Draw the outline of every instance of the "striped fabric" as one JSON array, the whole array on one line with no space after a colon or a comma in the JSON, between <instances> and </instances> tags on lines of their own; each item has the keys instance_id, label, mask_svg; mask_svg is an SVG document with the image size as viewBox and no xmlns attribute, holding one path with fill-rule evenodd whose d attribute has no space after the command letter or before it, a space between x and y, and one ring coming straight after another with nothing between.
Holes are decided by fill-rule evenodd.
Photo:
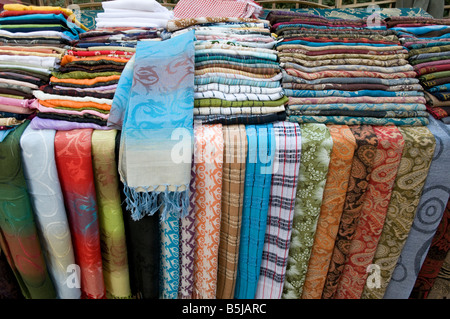
<instances>
[{"instance_id":1,"label":"striped fabric","mask_svg":"<svg viewBox=\"0 0 450 319\"><path fill-rule=\"evenodd\" d=\"M299 125L295 123L285 122L278 122L273 124L276 144L276 150L270 197L264 246L259 280L257 288L256 299L280 299L282 294L287 262L293 219L301 153L301 133Z\"/></svg>"},{"instance_id":2,"label":"striped fabric","mask_svg":"<svg viewBox=\"0 0 450 319\"><path fill-rule=\"evenodd\" d=\"M245 125L231 125L229 126L223 126L224 144L224 157L222 183L221 222L218 263L218 273L216 299L233 299L236 280L239 251L239 244L241 225L243 198L244 198L245 166L247 151L247 142Z\"/></svg>"}]
</instances>

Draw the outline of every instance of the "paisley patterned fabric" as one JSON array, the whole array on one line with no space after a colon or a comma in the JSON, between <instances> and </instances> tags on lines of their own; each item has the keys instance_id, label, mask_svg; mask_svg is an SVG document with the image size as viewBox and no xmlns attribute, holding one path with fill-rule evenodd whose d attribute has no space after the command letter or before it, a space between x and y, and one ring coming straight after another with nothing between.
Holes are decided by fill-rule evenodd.
<instances>
[{"instance_id":1,"label":"paisley patterned fabric","mask_svg":"<svg viewBox=\"0 0 450 319\"><path fill-rule=\"evenodd\" d=\"M80 277L82 298L101 299L106 297L106 293L103 275L98 209L94 179L92 159L92 129L82 129L69 131L58 131L55 136L55 155L57 168L68 216L73 241L76 263L80 268Z\"/></svg>"},{"instance_id":2,"label":"paisley patterned fabric","mask_svg":"<svg viewBox=\"0 0 450 319\"><path fill-rule=\"evenodd\" d=\"M237 272L239 253L240 236L244 195L247 148L247 142L246 129L244 125L232 125L228 126L223 126L224 144L223 175L222 187L221 220L218 267L217 290L216 297L219 299L233 299L234 295Z\"/></svg>"},{"instance_id":3,"label":"paisley patterned fabric","mask_svg":"<svg viewBox=\"0 0 450 319\"><path fill-rule=\"evenodd\" d=\"M302 293L309 261L316 231L317 223L320 213L326 179L328 172L333 141L329 132L326 126L322 124L312 124L307 124L301 125L302 146L301 147L302 151L294 214L293 225L289 255L286 273L286 278L282 298L285 299L299 299Z\"/></svg>"},{"instance_id":4,"label":"paisley patterned fabric","mask_svg":"<svg viewBox=\"0 0 450 319\"><path fill-rule=\"evenodd\" d=\"M356 140L349 127L344 125L329 125L328 127L333 143L327 177L323 195L323 199L315 236L302 293L302 299L320 299L322 294L334 246L345 201L349 178L356 146Z\"/></svg>"},{"instance_id":5,"label":"paisley patterned fabric","mask_svg":"<svg viewBox=\"0 0 450 319\"><path fill-rule=\"evenodd\" d=\"M393 189L384 225L373 260L374 269L367 281L360 299L382 299L390 280L395 267L411 228L432 159L435 147L435 139L427 127L398 127L405 141L404 150ZM378 282L372 275L377 272L381 278Z\"/></svg>"},{"instance_id":6,"label":"paisley patterned fabric","mask_svg":"<svg viewBox=\"0 0 450 319\"><path fill-rule=\"evenodd\" d=\"M367 188L359 220L354 237L350 244L347 261L342 272L341 277L336 289L334 299L359 299L364 287L368 273L367 268L372 261L383 227L389 202L392 194L392 189L398 170L404 147L404 140L398 128L393 126L391 127L373 126L373 130L378 140L378 144L373 164L373 168Z\"/></svg>"},{"instance_id":7,"label":"paisley patterned fabric","mask_svg":"<svg viewBox=\"0 0 450 319\"><path fill-rule=\"evenodd\" d=\"M224 142L222 129L222 125L203 125L198 127L194 127L195 132L194 163L196 173L195 178L195 240L196 244L194 266L194 286L192 298L196 299L215 299L216 295L218 255L220 232L222 185L223 159L223 148Z\"/></svg>"},{"instance_id":8,"label":"paisley patterned fabric","mask_svg":"<svg viewBox=\"0 0 450 319\"><path fill-rule=\"evenodd\" d=\"M119 185L117 169L117 163L115 157L115 143L117 132L116 130L103 131L95 130L92 134L92 158L94 174L94 178L98 208L98 215L102 256L103 274L106 292L108 298L127 298L131 297L126 242L125 229L122 209L120 201Z\"/></svg>"},{"instance_id":9,"label":"paisley patterned fabric","mask_svg":"<svg viewBox=\"0 0 450 319\"><path fill-rule=\"evenodd\" d=\"M442 168L447 166L450 160L450 129L446 126L436 120L431 118L430 123L427 127L436 139L436 144L435 151L414 220L413 224L391 279L384 296L385 299L407 299L413 288L419 271L428 251L433 237L442 218L450 193L450 171Z\"/></svg>"},{"instance_id":10,"label":"paisley patterned fabric","mask_svg":"<svg viewBox=\"0 0 450 319\"><path fill-rule=\"evenodd\" d=\"M365 195L370 178L375 157L378 140L376 134L371 126L351 126L350 128L355 138L357 147L354 154L343 211L335 242L335 244L322 294L322 299L329 299L334 298L335 293L348 257L350 245L356 232L357 227L360 217Z\"/></svg>"}]
</instances>

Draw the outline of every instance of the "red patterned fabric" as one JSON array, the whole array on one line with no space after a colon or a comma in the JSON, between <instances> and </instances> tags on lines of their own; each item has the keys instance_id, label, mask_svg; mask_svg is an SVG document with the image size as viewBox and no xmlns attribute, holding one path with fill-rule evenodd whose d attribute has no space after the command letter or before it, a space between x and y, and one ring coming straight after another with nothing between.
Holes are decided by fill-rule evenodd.
<instances>
[{"instance_id":1,"label":"red patterned fabric","mask_svg":"<svg viewBox=\"0 0 450 319\"><path fill-rule=\"evenodd\" d=\"M57 131L55 138L55 156L58 173L63 193L69 221L77 264L80 268L82 298L97 299L105 298L106 293L104 283L103 276L97 203L94 182L91 148L92 129L76 129L69 131Z\"/></svg>"},{"instance_id":2,"label":"red patterned fabric","mask_svg":"<svg viewBox=\"0 0 450 319\"><path fill-rule=\"evenodd\" d=\"M335 299L360 299L368 275L367 268L372 262L382 230L392 192L393 187L402 155L404 146L404 139L396 126L373 126L373 130L377 136L378 142L377 150L372 173L366 193L360 219L357 227L355 236L351 243L349 251L348 260L345 266L335 295Z\"/></svg>"}]
</instances>

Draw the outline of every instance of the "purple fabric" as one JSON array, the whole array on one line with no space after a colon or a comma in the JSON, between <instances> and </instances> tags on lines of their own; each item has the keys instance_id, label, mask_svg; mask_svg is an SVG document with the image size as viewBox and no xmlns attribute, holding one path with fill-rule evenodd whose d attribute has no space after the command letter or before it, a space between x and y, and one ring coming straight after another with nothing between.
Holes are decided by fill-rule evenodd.
<instances>
[{"instance_id":1,"label":"purple fabric","mask_svg":"<svg viewBox=\"0 0 450 319\"><path fill-rule=\"evenodd\" d=\"M42 129L49 129L66 131L69 130L80 129L87 128L99 130L110 130L110 128L106 126L101 126L91 123L81 123L59 120L45 119L36 117L30 122L30 127L37 130Z\"/></svg>"},{"instance_id":2,"label":"purple fabric","mask_svg":"<svg viewBox=\"0 0 450 319\"><path fill-rule=\"evenodd\" d=\"M190 192L190 199L189 214L180 220L180 274L179 297L181 299L188 299L192 298L193 286L194 261L195 243L195 215L194 211L195 205L195 177L196 175L194 165L192 165L191 173Z\"/></svg>"},{"instance_id":3,"label":"purple fabric","mask_svg":"<svg viewBox=\"0 0 450 319\"><path fill-rule=\"evenodd\" d=\"M117 86L117 84L113 84L113 85L102 86L91 88L78 88L59 86L54 86L55 89L67 90L86 91L102 91L100 92L107 91L111 91L116 90Z\"/></svg>"}]
</instances>

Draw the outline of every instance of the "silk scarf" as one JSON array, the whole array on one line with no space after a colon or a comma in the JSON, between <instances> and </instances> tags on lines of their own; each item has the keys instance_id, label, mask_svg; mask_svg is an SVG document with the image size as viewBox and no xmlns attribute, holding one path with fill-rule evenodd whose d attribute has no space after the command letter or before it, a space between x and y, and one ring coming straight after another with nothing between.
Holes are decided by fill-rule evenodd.
<instances>
[{"instance_id":1,"label":"silk scarf","mask_svg":"<svg viewBox=\"0 0 450 319\"><path fill-rule=\"evenodd\" d=\"M121 105L114 103L112 107L126 108L118 113L124 114L119 155L119 173L125 188L126 202L134 220L138 220L147 214L153 215L160 207L164 207L160 218L164 219L168 210L175 210L184 217L187 213L189 202L189 188L192 153L191 147L193 116L192 111L193 105L194 69L194 57L193 32L189 32L166 41L140 41L137 46L136 56L132 78L126 77L119 87L123 85L126 96L121 100L127 103ZM181 142L184 146L184 154L177 156L172 153ZM181 141L177 140L180 135L186 137ZM148 160L142 161L143 156Z\"/></svg>"},{"instance_id":2,"label":"silk scarf","mask_svg":"<svg viewBox=\"0 0 450 319\"><path fill-rule=\"evenodd\" d=\"M405 141L403 153L399 166L383 228L372 263L374 266L372 268L361 296L361 299L382 299L390 280L412 225L413 221L432 159L436 143L434 137L427 127L398 127Z\"/></svg>"},{"instance_id":3,"label":"silk scarf","mask_svg":"<svg viewBox=\"0 0 450 319\"><path fill-rule=\"evenodd\" d=\"M216 299L233 299L234 295L237 273L242 215L244 196L247 148L247 140L246 129L244 125L223 125L224 147L222 184L221 214L220 235L218 258L217 286Z\"/></svg>"},{"instance_id":4,"label":"silk scarf","mask_svg":"<svg viewBox=\"0 0 450 319\"><path fill-rule=\"evenodd\" d=\"M91 147L94 178L97 202L98 206L98 214L103 270L103 274L106 292L108 299L119 298L129 298L131 295L129 275L124 221L120 199L117 165L115 157L115 142L117 131L113 130L106 131L94 130L92 134L92 143Z\"/></svg>"},{"instance_id":5,"label":"silk scarf","mask_svg":"<svg viewBox=\"0 0 450 319\"><path fill-rule=\"evenodd\" d=\"M21 157L20 138L28 125L27 121L9 134L0 145L0 153L2 157L0 161L1 174L0 183L2 202L0 213L0 241L2 252L6 254L9 264L15 275L24 297L28 299L56 299L56 292L47 268L39 238L30 197L27 188Z\"/></svg>"},{"instance_id":6,"label":"silk scarf","mask_svg":"<svg viewBox=\"0 0 450 319\"><path fill-rule=\"evenodd\" d=\"M323 124L310 123L301 125L300 124L302 145L301 148L302 152L296 196L290 248L286 272L286 276L282 298L285 299L297 299L301 298L307 270L315 235L323 198L323 194L329 167L331 151L333 146L333 141L327 127Z\"/></svg>"},{"instance_id":7,"label":"silk scarf","mask_svg":"<svg viewBox=\"0 0 450 319\"><path fill-rule=\"evenodd\" d=\"M76 263L79 267L79 270L82 298L95 299L104 299L106 295L103 273L99 225L98 216L98 207L96 195L92 158L92 129L80 129L68 131L57 131L54 143L56 164L68 217L73 243Z\"/></svg>"},{"instance_id":8,"label":"silk scarf","mask_svg":"<svg viewBox=\"0 0 450 319\"><path fill-rule=\"evenodd\" d=\"M81 290L75 283L70 271L75 263L75 259L70 228L56 165L55 158L54 143L56 131L52 130L35 130L28 126L22 135L20 141L24 171L34 213L50 275L54 284L58 299L79 299L81 295Z\"/></svg>"},{"instance_id":9,"label":"silk scarf","mask_svg":"<svg viewBox=\"0 0 450 319\"><path fill-rule=\"evenodd\" d=\"M320 299L322 295L328 269L338 231L340 221L343 211L351 168L356 147L356 140L349 127L345 125L329 125L328 127L333 143L333 147L330 156L330 161L320 212L313 244L309 261L302 294L302 299Z\"/></svg>"},{"instance_id":10,"label":"silk scarf","mask_svg":"<svg viewBox=\"0 0 450 319\"><path fill-rule=\"evenodd\" d=\"M277 122L273 124L276 146L275 158L269 202L269 207L262 259L260 270L260 274L255 299L280 299L282 294L285 277L293 221L295 202L295 198L298 182L301 154L301 134L300 127L297 123L281 122Z\"/></svg>"},{"instance_id":11,"label":"silk scarf","mask_svg":"<svg viewBox=\"0 0 450 319\"><path fill-rule=\"evenodd\" d=\"M239 255L235 289L234 296L235 299L251 299L255 298L263 253L264 241L269 204L273 167L274 167L275 147L275 138L272 124L254 126L246 126L248 148L246 164L244 195L244 199L242 211L242 221L240 235Z\"/></svg>"}]
</instances>

